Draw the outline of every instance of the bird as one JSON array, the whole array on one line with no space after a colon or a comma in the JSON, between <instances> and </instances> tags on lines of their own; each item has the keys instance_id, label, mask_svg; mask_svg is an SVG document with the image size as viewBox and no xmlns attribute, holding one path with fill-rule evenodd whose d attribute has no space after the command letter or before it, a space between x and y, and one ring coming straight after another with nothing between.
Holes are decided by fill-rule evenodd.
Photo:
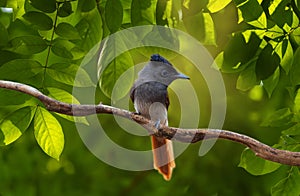
<instances>
[{"instance_id":1,"label":"bird","mask_svg":"<svg viewBox=\"0 0 300 196\"><path fill-rule=\"evenodd\" d=\"M158 54L154 54L150 56L150 60L138 74L138 76L133 85L130 91L130 97L133 103L135 109L137 113L149 119L154 122L156 127L159 128L159 125L162 124L168 126L168 120L167 113L170 102L169 101L168 92L167 88L174 80L179 79L190 79L189 77L177 71L170 62L160 55ZM173 170L175 167L175 162L174 158L173 145L171 140L159 137L152 135L151 138L152 143L153 163L154 168L162 175L164 179L168 181L171 179Z\"/></svg>"}]
</instances>

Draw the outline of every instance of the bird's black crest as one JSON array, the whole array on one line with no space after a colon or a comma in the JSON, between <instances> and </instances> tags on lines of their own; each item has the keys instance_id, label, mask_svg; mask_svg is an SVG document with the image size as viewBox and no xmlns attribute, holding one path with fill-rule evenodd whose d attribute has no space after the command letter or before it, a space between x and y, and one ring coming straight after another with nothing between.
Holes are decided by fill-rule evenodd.
<instances>
[{"instance_id":1,"label":"bird's black crest","mask_svg":"<svg viewBox=\"0 0 300 196\"><path fill-rule=\"evenodd\" d=\"M172 66L172 64L167 60L163 57L158 54L154 54L152 55L150 60L152 61L161 62L168 64Z\"/></svg>"}]
</instances>

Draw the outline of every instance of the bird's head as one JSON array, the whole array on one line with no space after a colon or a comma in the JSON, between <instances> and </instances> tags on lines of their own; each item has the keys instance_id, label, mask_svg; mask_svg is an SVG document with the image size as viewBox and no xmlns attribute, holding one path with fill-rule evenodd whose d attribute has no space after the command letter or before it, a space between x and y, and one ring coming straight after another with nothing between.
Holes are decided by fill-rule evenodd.
<instances>
[{"instance_id":1,"label":"bird's head","mask_svg":"<svg viewBox=\"0 0 300 196\"><path fill-rule=\"evenodd\" d=\"M154 54L153 56L152 54L150 61L139 73L139 79L145 82L154 81L159 82L166 85L167 86L173 81L177 79L189 79L189 77L183 74L176 71L176 70L169 61L168 61L163 57L158 54Z\"/></svg>"}]
</instances>

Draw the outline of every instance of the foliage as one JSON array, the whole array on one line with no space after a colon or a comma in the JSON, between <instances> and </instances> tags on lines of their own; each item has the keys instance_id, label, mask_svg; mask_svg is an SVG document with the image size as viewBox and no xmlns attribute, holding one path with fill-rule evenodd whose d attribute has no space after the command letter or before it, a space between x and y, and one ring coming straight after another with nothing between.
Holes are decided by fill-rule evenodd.
<instances>
[{"instance_id":1,"label":"foliage","mask_svg":"<svg viewBox=\"0 0 300 196\"><path fill-rule=\"evenodd\" d=\"M168 57L181 63L190 64L168 51L155 48L135 50L124 53L112 61L102 73L99 81L88 74L90 70L80 66L87 54L95 45L106 37L120 30L139 25L161 25L179 29L190 34L204 44L215 57L218 68L223 74L228 91L228 118L224 124L227 129L253 130L252 134L273 144L280 140L273 147L295 151L299 151L300 133L300 93L299 89L300 59L300 6L298 1L292 0L182 0L108 0L104 1L72 0L2 0L0 14L0 79L15 81L32 85L51 97L66 102L79 103L72 94L72 88L91 88L99 85L96 101L109 102L113 87L119 78L125 71L139 62L133 59L148 59L148 55L158 50ZM192 147L179 158L174 179L170 184L162 186L162 182L158 174L132 173L110 168L103 164L98 168L99 163L84 150L75 132L74 121L86 126L90 123L86 119L55 114L48 111L36 100L20 93L0 89L0 143L3 147L0 151L0 182L0 194L20 194L23 186L15 192L9 188L15 180L22 181L34 171L37 176L28 177L40 187L28 186L28 196L47 191L47 183L57 182L49 194L73 194L78 187L73 190L72 185L82 184L82 189L79 194L92 193L141 193L150 186L149 194L159 192L164 195L171 191L181 193L233 195L245 194L246 189L251 195L259 194L286 195L299 195L299 169L295 167L288 167L260 159L247 149L242 152L239 165L251 174L263 176L260 180L269 183L258 183L256 178L240 171L231 174L239 168L226 169L237 163L236 156L241 153L241 148L235 148L234 144L221 143L211 154L201 158L195 159L196 147ZM124 145L143 146L145 141L130 142L133 136L123 136L120 129L115 126L111 117L100 117L105 119L105 125L120 132L110 134L112 138L127 137L128 143L124 140ZM33 137L28 137L26 130L31 131L42 150L47 154L60 162L54 162L46 157L40 159L41 153L31 148ZM13 172L14 162L24 160L21 175ZM178 109L170 107L170 116L176 125ZM60 185L77 173L77 178L74 183L68 182L65 190ZM190 66L183 67L191 77L200 78ZM200 124L205 126L209 114L201 116ZM209 104L209 99L201 97L200 105ZM108 186L107 178L112 179L115 189ZM107 47L107 53L114 54L116 49ZM204 89L205 85L194 82L195 87ZM224 149L231 150L231 155L224 155ZM47 176L44 184L38 179ZM83 179L92 181L91 185L85 183ZM228 162L228 156L232 158L234 162ZM216 172L205 171L207 167ZM88 61L94 61L93 57L88 57ZM124 84L126 91L130 85ZM230 176L231 180L221 177ZM237 188L237 182L243 185ZM122 91L120 97L127 93ZM113 176L110 172L114 172L117 177ZM84 164L80 159L87 160ZM212 187L213 182L218 185Z\"/></svg>"}]
</instances>

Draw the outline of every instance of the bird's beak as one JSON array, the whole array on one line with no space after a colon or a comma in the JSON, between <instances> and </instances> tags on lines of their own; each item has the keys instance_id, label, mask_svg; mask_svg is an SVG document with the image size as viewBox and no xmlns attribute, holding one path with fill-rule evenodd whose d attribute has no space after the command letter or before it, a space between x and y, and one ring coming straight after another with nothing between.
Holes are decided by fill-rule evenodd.
<instances>
[{"instance_id":1,"label":"bird's beak","mask_svg":"<svg viewBox=\"0 0 300 196\"><path fill-rule=\"evenodd\" d=\"M189 77L181 73L180 72L177 76L177 78L184 79L191 79Z\"/></svg>"}]
</instances>

